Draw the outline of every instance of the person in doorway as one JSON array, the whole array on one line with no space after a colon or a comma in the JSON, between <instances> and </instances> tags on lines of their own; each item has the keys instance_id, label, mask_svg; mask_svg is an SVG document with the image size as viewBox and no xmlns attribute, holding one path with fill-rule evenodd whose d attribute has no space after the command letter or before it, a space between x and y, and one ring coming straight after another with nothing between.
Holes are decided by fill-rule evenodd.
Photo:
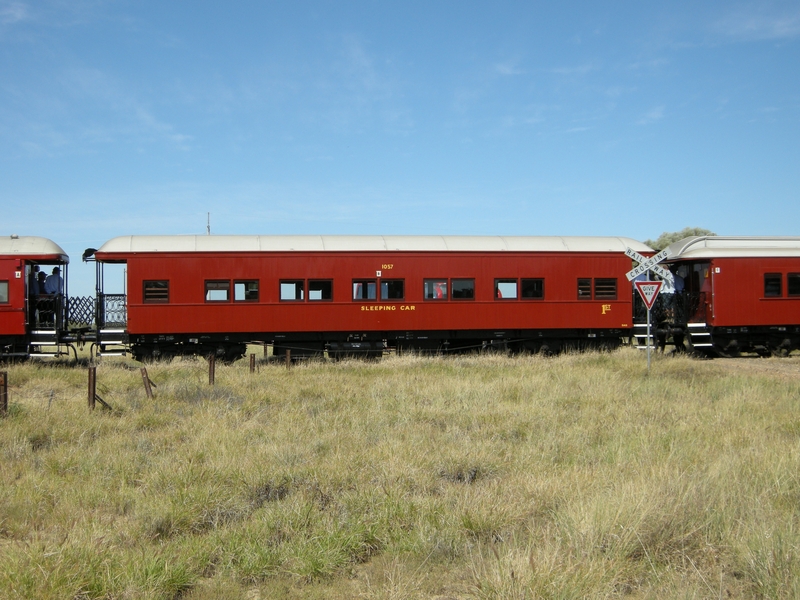
<instances>
[{"instance_id":1,"label":"person in doorway","mask_svg":"<svg viewBox=\"0 0 800 600\"><path fill-rule=\"evenodd\" d=\"M44 271L39 271L38 276L38 282L39 296L37 302L39 324L51 322L53 312L52 308L53 302L52 298L47 295L45 291L46 275Z\"/></svg>"},{"instance_id":2,"label":"person in doorway","mask_svg":"<svg viewBox=\"0 0 800 600\"><path fill-rule=\"evenodd\" d=\"M40 321L47 325L54 325L56 322L56 311L59 310L60 302L59 296L63 294L63 280L60 275L60 267L54 267L51 274L45 280L43 291L47 295L47 299L41 302L40 317Z\"/></svg>"},{"instance_id":3,"label":"person in doorway","mask_svg":"<svg viewBox=\"0 0 800 600\"><path fill-rule=\"evenodd\" d=\"M50 294L63 294L63 280L60 274L60 267L54 267L51 275L46 278L45 283L45 293Z\"/></svg>"}]
</instances>

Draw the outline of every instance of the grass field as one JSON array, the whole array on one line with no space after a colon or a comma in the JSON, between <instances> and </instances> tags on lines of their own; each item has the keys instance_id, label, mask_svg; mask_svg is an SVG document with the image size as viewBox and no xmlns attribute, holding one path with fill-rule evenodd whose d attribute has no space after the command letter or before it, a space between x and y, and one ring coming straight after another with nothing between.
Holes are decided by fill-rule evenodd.
<instances>
[{"instance_id":1,"label":"grass field","mask_svg":"<svg viewBox=\"0 0 800 600\"><path fill-rule=\"evenodd\" d=\"M105 361L97 367L98 392L114 409L87 411L87 367L32 363L0 367L9 373L10 409L0 428L0 597L48 599L257 598L800 598L800 359L701 360L656 356L648 377L643 354L627 349L609 354L572 354L553 358L488 356L452 358L389 357L379 362L311 362L291 368L263 363L250 375L247 362L216 368L216 386L209 386L207 364L200 359L148 365L156 399L147 400L137 362Z\"/></svg>"}]
</instances>

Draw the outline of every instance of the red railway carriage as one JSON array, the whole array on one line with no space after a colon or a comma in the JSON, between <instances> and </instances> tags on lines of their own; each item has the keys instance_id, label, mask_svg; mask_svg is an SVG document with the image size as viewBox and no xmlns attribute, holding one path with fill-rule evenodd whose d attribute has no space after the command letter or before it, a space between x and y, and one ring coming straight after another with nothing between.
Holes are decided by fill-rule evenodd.
<instances>
[{"instance_id":1,"label":"red railway carriage","mask_svg":"<svg viewBox=\"0 0 800 600\"><path fill-rule=\"evenodd\" d=\"M63 249L51 240L40 237L11 235L0 237L0 357L21 357L43 353L43 348L58 347L64 325L64 308L66 304L66 270L69 259ZM52 275L54 269L58 269L61 280L51 293L39 288L36 274Z\"/></svg>"},{"instance_id":2,"label":"red railway carriage","mask_svg":"<svg viewBox=\"0 0 800 600\"><path fill-rule=\"evenodd\" d=\"M615 347L632 327L631 293L624 276L631 266L625 247L648 253L650 249L635 240L612 237L303 236L130 236L112 239L93 253L98 265L99 353L108 353L113 344L129 345L135 357L193 353L214 353L231 359L242 355L248 342L273 343L278 351L291 348L293 356L315 353L381 353L386 347L428 350L450 350L499 345L520 349L559 349L562 345ZM103 291L103 265L125 263L127 298Z\"/></svg>"},{"instance_id":3,"label":"red railway carriage","mask_svg":"<svg viewBox=\"0 0 800 600\"><path fill-rule=\"evenodd\" d=\"M736 237L708 236L687 238L670 246L671 255L667 262L671 270L680 278L673 301L675 318L684 329L691 346L700 351L728 356L744 351L762 354L784 354L800 347L800 237Z\"/></svg>"}]
</instances>

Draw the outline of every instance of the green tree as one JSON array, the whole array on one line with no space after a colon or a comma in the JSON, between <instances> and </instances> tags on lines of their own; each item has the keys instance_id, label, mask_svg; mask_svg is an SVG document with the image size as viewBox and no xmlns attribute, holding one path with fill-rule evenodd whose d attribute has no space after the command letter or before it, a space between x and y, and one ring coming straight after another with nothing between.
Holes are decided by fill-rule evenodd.
<instances>
[{"instance_id":1,"label":"green tree","mask_svg":"<svg viewBox=\"0 0 800 600\"><path fill-rule=\"evenodd\" d=\"M688 237L699 236L715 236L717 234L709 230L701 228L692 228L688 227L676 232L664 232L655 240L648 239L644 243L656 251L660 251L673 243Z\"/></svg>"}]
</instances>

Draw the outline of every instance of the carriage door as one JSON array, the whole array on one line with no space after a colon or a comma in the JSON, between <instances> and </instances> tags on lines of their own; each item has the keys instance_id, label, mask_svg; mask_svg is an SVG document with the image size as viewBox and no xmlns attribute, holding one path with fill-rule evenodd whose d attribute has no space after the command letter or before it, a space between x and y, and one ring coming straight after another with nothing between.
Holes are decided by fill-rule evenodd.
<instances>
[{"instance_id":1,"label":"carriage door","mask_svg":"<svg viewBox=\"0 0 800 600\"><path fill-rule=\"evenodd\" d=\"M37 271L34 271L35 265L32 263L27 263L23 271L24 287L24 302L26 319L26 333L35 328L37 308L36 306L37 300L37 295L32 285L33 280L37 275Z\"/></svg>"},{"instance_id":2,"label":"carriage door","mask_svg":"<svg viewBox=\"0 0 800 600\"><path fill-rule=\"evenodd\" d=\"M690 304L689 317L689 322L708 323L712 320L712 303L713 299L712 290L712 281L711 266L709 262L699 262L691 264L691 271L689 279L685 282L686 286L686 290Z\"/></svg>"},{"instance_id":3,"label":"carriage door","mask_svg":"<svg viewBox=\"0 0 800 600\"><path fill-rule=\"evenodd\" d=\"M15 258L6 260L0 260L0 335L23 335L27 332L25 312L26 308L24 287L24 263L20 260Z\"/></svg>"}]
</instances>

